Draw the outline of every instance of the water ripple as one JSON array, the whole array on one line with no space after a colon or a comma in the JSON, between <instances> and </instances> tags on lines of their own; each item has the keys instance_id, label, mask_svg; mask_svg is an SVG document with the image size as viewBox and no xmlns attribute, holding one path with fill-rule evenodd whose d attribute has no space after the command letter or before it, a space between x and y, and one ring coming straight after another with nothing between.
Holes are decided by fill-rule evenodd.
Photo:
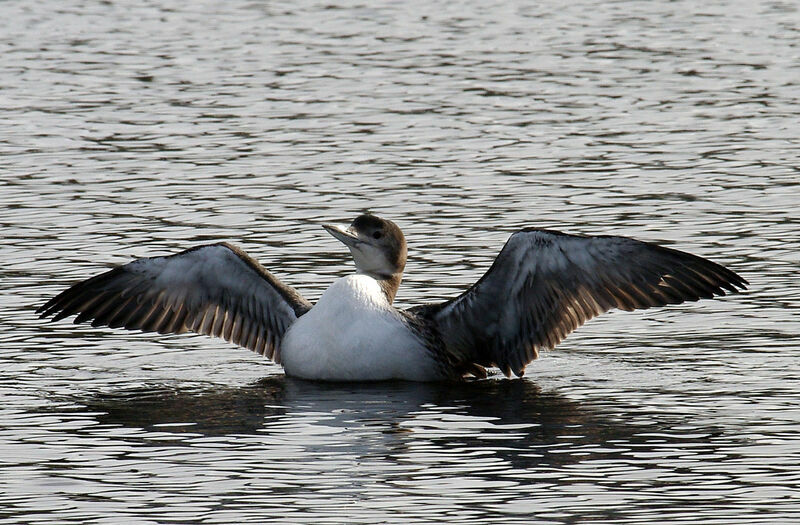
<instances>
[{"instance_id":1,"label":"water ripple","mask_svg":"<svg viewBox=\"0 0 800 525\"><path fill-rule=\"evenodd\" d=\"M4 2L0 31L3 114L0 124L0 226L3 232L0 304L5 329L0 334L0 523L463 522L625 522L788 523L800 520L798 461L798 306L798 76L796 6L788 2L695 4L623 2L423 4L419 3L99 2ZM591 322L529 368L528 378L452 385L327 385L286 379L278 366L213 339L153 336L38 322L31 310L65 286L115 264L221 239L236 242L313 300L351 265L347 254L318 227L321 222L346 221L365 209L387 215L403 226L412 247L399 305L445 299L480 278L510 233L525 225L637 237L685 249L733 267L753 284L745 295L635 314L612 313Z\"/></svg>"}]
</instances>

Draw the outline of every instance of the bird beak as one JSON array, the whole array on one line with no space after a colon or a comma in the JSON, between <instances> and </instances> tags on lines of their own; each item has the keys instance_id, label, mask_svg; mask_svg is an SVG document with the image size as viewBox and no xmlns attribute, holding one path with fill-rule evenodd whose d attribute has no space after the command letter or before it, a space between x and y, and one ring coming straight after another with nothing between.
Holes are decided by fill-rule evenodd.
<instances>
[{"instance_id":1,"label":"bird beak","mask_svg":"<svg viewBox=\"0 0 800 525\"><path fill-rule=\"evenodd\" d=\"M353 247L357 244L361 242L357 236L351 230L347 229L347 230L339 226L328 224L323 224L322 227L334 237L349 247Z\"/></svg>"}]
</instances>

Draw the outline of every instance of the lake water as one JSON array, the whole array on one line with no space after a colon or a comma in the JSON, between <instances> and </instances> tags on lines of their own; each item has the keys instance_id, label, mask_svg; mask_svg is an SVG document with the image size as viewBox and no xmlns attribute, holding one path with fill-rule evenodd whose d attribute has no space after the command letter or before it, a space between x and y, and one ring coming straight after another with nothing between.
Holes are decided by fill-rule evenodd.
<instances>
[{"instance_id":1,"label":"lake water","mask_svg":"<svg viewBox=\"0 0 800 525\"><path fill-rule=\"evenodd\" d=\"M669 521L716 523L797 523L800 519L800 148L800 15L794 2L466 2L106 2L0 2L0 229L0 317L0 523L461 523L646 523ZM751 282L742 295L638 313L613 312L592 321L529 367L525 379L449 384L328 385L286 379L279 367L232 345L199 336L158 336L38 321L32 310L69 284L136 257L172 253L193 245L220 240L235 242L312 300L353 267L344 248L320 228L320 222L347 222L365 209L393 219L405 230L411 247L407 274L397 300L402 307L452 296L480 277L510 234L523 225L637 237L684 249L727 265Z\"/></svg>"}]
</instances>

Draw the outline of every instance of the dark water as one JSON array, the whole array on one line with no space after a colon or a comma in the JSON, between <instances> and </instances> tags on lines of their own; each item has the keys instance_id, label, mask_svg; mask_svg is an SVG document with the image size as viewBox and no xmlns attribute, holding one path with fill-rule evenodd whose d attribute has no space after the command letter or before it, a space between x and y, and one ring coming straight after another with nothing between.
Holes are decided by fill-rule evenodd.
<instances>
[{"instance_id":1,"label":"dark water","mask_svg":"<svg viewBox=\"0 0 800 525\"><path fill-rule=\"evenodd\" d=\"M501 522L620 522L791 523L800 521L800 256L799 165L800 18L794 2L583 2L363 3L307 2L5 2L0 3L0 228L0 400L0 523ZM635 236L688 250L728 265L751 281L751 290L739 296L641 313L612 313L591 322L528 368L525 380L493 379L461 385L328 385L291 380L261 358L218 341L197 337L163 337L39 322L31 310L65 286L132 257L162 254L212 240L235 241L311 299L352 267L342 247L318 226L323 221L346 221L367 208L403 226L411 245L408 273L397 299L402 306L451 296L481 276L510 233L524 225Z\"/></svg>"}]
</instances>

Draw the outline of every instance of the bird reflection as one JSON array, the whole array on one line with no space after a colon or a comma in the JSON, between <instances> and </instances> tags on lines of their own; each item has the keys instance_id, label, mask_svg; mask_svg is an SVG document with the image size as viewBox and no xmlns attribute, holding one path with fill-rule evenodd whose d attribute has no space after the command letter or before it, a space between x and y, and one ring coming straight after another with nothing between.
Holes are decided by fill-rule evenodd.
<instances>
[{"instance_id":1,"label":"bird reflection","mask_svg":"<svg viewBox=\"0 0 800 525\"><path fill-rule=\"evenodd\" d=\"M554 392L544 391L531 379L438 383L386 382L372 384L309 382L280 375L266 378L245 386L171 385L151 385L93 395L79 400L81 412L89 410L104 427L136 428L144 432L124 433L124 439L148 444L172 442L191 444L193 439L222 436L234 444L244 435L256 436L267 454L272 443L289 443L302 449L304 457L328 457L346 450L364 460L374 460L402 466L422 450L444 461L461 461L465 450L489 453L513 468L528 469L570 464L600 455L607 459L623 452L619 443L640 441L641 428L627 423L618 406L613 413L599 403L581 403Z\"/></svg>"},{"instance_id":2,"label":"bird reflection","mask_svg":"<svg viewBox=\"0 0 800 525\"><path fill-rule=\"evenodd\" d=\"M312 382L274 375L245 386L152 385L94 394L79 401L88 411L97 412L98 423L151 430L212 436L269 432L271 425L294 414L312 412L325 414L324 425L337 427L374 426L385 425L388 433L414 427L403 423L412 421L417 415L428 412L434 417L437 411L489 421L497 425L520 425L539 440L557 435L565 426L584 425L596 416L592 411L558 394L543 392L537 384L529 380L487 380L470 382L436 383L387 382L373 384Z\"/></svg>"},{"instance_id":3,"label":"bird reflection","mask_svg":"<svg viewBox=\"0 0 800 525\"><path fill-rule=\"evenodd\" d=\"M99 393L78 400L89 410L98 413L97 419L100 424L119 426L127 428L139 428L151 431L198 434L208 437L238 434L253 434L263 428L266 416L283 414L285 409L275 407L283 397L283 381L261 381L250 385L236 387L187 385L175 386L159 384Z\"/></svg>"}]
</instances>

